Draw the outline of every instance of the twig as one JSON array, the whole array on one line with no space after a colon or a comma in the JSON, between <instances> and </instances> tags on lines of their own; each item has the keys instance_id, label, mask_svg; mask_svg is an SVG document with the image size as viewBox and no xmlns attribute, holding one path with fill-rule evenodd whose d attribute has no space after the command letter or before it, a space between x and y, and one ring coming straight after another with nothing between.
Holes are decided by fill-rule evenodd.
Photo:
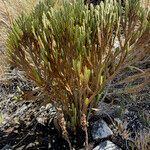
<instances>
[{"instance_id":1,"label":"twig","mask_svg":"<svg viewBox=\"0 0 150 150\"><path fill-rule=\"evenodd\" d=\"M85 150L88 150L88 135L87 124L86 115L84 114L82 114L81 120L81 124L82 128L85 133Z\"/></svg>"},{"instance_id":2,"label":"twig","mask_svg":"<svg viewBox=\"0 0 150 150\"><path fill-rule=\"evenodd\" d=\"M68 134L68 132L66 128L66 122L64 116L64 115L61 109L57 109L59 114L58 118L59 116L58 121L58 123L62 130L62 134L67 141L69 145L69 149L72 150L73 150L73 148L70 141Z\"/></svg>"}]
</instances>

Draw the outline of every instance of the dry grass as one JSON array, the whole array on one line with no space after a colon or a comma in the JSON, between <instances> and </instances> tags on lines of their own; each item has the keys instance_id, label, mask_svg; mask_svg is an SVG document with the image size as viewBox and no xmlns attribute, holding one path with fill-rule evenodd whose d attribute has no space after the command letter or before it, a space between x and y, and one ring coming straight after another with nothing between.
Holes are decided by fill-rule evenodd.
<instances>
[{"instance_id":1,"label":"dry grass","mask_svg":"<svg viewBox=\"0 0 150 150\"><path fill-rule=\"evenodd\" d=\"M5 56L1 51L0 53L0 79L3 77L6 69L7 64L6 61Z\"/></svg>"},{"instance_id":2,"label":"dry grass","mask_svg":"<svg viewBox=\"0 0 150 150\"><path fill-rule=\"evenodd\" d=\"M9 28L10 28L13 21L17 16L23 12L27 12L26 13L30 12L35 5L40 0L6 0L8 1L4 0L1 0L0 3L0 39L1 43L0 41L0 46L4 45L7 35L7 32Z\"/></svg>"},{"instance_id":3,"label":"dry grass","mask_svg":"<svg viewBox=\"0 0 150 150\"><path fill-rule=\"evenodd\" d=\"M137 134L135 141L135 144L139 150L149 150L150 142L150 132L148 133L143 133Z\"/></svg>"},{"instance_id":4,"label":"dry grass","mask_svg":"<svg viewBox=\"0 0 150 150\"><path fill-rule=\"evenodd\" d=\"M144 5L142 6L149 7L150 7L150 0L141 0L141 3Z\"/></svg>"},{"instance_id":5,"label":"dry grass","mask_svg":"<svg viewBox=\"0 0 150 150\"><path fill-rule=\"evenodd\" d=\"M4 74L7 65L6 58L4 53L5 49L5 42L7 38L7 34L10 28L13 21L21 12L25 12L27 13L31 11L33 7L37 4L39 0L6 0L0 0L0 80Z\"/></svg>"}]
</instances>

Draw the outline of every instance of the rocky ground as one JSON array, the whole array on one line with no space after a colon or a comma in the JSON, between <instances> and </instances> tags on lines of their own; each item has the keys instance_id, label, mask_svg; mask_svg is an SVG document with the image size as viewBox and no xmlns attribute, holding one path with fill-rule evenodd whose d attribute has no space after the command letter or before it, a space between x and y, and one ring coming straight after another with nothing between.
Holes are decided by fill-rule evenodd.
<instances>
[{"instance_id":1,"label":"rocky ground","mask_svg":"<svg viewBox=\"0 0 150 150\"><path fill-rule=\"evenodd\" d=\"M1 79L0 84L0 149L5 150L21 150L28 149L26 150L34 149L67 150L68 146L67 142L63 139L60 134L54 126L53 121L52 121L55 116L55 111L53 107L49 104L45 106L41 106L40 99L43 99L43 95L34 84L29 81L23 76L23 72L13 69L6 74L4 78ZM121 92L124 86L114 84L118 80L124 76L131 74L131 71L126 71L116 77L116 78L109 87L104 94L105 96L99 105L99 108L96 112L94 117L90 121L90 125L89 129L91 130L90 137L90 143L91 149L98 150L117 150L117 149L121 150L136 149L147 150L150 145L150 85L145 86L142 91L136 94L125 94ZM142 64L142 67L150 68L150 61L147 60L145 64ZM79 141L82 141L82 137L79 136ZM77 149L81 149L80 145L75 148Z\"/></svg>"}]
</instances>

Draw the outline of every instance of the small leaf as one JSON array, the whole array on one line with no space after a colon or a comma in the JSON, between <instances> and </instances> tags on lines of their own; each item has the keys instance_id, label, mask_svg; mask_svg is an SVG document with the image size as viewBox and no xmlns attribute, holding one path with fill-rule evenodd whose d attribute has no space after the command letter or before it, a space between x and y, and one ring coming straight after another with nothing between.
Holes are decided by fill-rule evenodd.
<instances>
[{"instance_id":1,"label":"small leaf","mask_svg":"<svg viewBox=\"0 0 150 150\"><path fill-rule=\"evenodd\" d=\"M84 102L86 105L87 107L90 103L90 101L87 97Z\"/></svg>"},{"instance_id":2,"label":"small leaf","mask_svg":"<svg viewBox=\"0 0 150 150\"><path fill-rule=\"evenodd\" d=\"M89 81L91 72L88 68L87 70L87 67L85 67L84 72L84 81L86 85Z\"/></svg>"}]
</instances>

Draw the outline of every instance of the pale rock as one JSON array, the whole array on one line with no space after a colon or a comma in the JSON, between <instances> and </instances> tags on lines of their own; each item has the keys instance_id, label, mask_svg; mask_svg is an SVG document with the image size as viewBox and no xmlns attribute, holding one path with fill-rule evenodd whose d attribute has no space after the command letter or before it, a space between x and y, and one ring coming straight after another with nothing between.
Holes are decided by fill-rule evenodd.
<instances>
[{"instance_id":1,"label":"pale rock","mask_svg":"<svg viewBox=\"0 0 150 150\"><path fill-rule=\"evenodd\" d=\"M110 141L108 140L106 141L105 141L101 143L92 150L121 150L121 148L120 148L116 145Z\"/></svg>"},{"instance_id":2,"label":"pale rock","mask_svg":"<svg viewBox=\"0 0 150 150\"><path fill-rule=\"evenodd\" d=\"M92 130L92 136L94 140L97 140L109 137L109 136L113 135L113 133L106 123L106 122L102 120L100 120L96 121L93 125Z\"/></svg>"}]
</instances>

